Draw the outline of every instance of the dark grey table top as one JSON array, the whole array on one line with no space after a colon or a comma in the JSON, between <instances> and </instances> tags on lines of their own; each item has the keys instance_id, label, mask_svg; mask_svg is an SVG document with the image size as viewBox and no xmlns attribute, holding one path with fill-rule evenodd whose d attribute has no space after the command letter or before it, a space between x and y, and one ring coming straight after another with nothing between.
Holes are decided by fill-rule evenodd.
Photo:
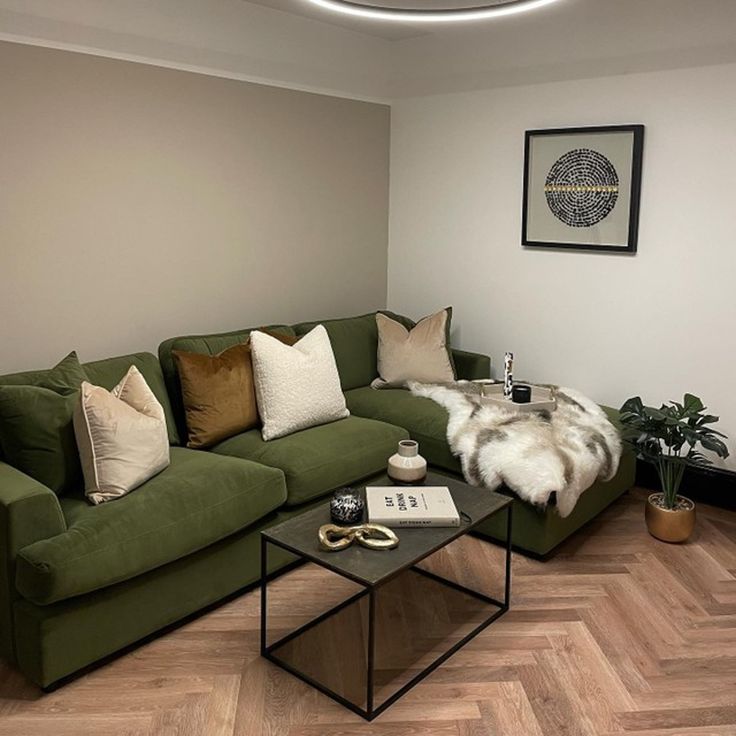
<instances>
[{"instance_id":1,"label":"dark grey table top","mask_svg":"<svg viewBox=\"0 0 736 736\"><path fill-rule=\"evenodd\" d=\"M478 524L512 503L510 498L486 489L473 487L461 481L440 474L428 473L425 486L448 486L458 511L468 515L472 521L462 520L459 527L394 528L400 540L398 547L391 550L375 550L362 547L356 543L341 551L330 552L319 549L318 530L321 525L330 523L329 498L323 504L261 532L267 539L326 568L366 586L377 586L466 533ZM375 486L393 485L387 475L370 480L367 485Z\"/></svg>"}]
</instances>

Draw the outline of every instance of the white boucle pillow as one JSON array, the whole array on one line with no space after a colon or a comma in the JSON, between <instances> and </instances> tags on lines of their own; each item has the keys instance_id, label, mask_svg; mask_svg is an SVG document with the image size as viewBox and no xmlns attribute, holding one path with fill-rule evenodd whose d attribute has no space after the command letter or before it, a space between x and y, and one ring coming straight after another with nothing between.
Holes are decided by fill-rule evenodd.
<instances>
[{"instance_id":1,"label":"white boucle pillow","mask_svg":"<svg viewBox=\"0 0 736 736\"><path fill-rule=\"evenodd\" d=\"M262 421L262 437L266 441L287 435L299 430L345 418L349 415L329 337L324 326L318 325L292 346L285 345L280 341L260 331L253 331L250 336L255 389L258 408Z\"/></svg>"},{"instance_id":2,"label":"white boucle pillow","mask_svg":"<svg viewBox=\"0 0 736 736\"><path fill-rule=\"evenodd\" d=\"M167 427L163 409L136 366L131 366L119 384L110 391L86 382L81 383L80 396L72 419L85 483L85 494L95 505L123 496L166 468L170 463Z\"/></svg>"}]
</instances>

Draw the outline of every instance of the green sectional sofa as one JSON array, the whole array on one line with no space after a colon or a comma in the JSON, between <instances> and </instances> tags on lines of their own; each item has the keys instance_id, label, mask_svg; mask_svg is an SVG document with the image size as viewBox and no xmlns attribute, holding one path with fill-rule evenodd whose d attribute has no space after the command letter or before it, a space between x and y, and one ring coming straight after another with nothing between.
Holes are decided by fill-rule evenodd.
<instances>
[{"instance_id":1,"label":"green sectional sofa","mask_svg":"<svg viewBox=\"0 0 736 736\"><path fill-rule=\"evenodd\" d=\"M256 429L234 436L205 451L184 448L185 427L178 379L172 355L174 349L214 354L244 340L251 330L168 339L159 347L159 357L142 352L83 365L89 381L111 389L135 363L165 409L171 450L171 466L128 495L98 507L88 504L81 488L60 496L0 459L0 654L42 687L52 686L67 676L257 582L260 570L259 531L323 500L335 488L360 482L381 473L400 439L411 437L419 441L422 453L438 471L458 475L459 465L446 446L446 411L429 400L396 389L375 391L368 385L377 375L375 314L323 322L330 336L351 417L265 443ZM633 484L633 458L626 456L617 477L586 492L571 516L562 520L552 507L543 511L516 500L513 542L517 549L537 555L545 555ZM491 361L486 356L456 350L452 351L459 379L489 377ZM33 384L43 379L45 371L0 376L0 384ZM270 326L297 336L308 332L317 322ZM503 539L503 531L490 524L479 531L484 537ZM276 571L292 560L285 553L268 560Z\"/></svg>"}]
</instances>

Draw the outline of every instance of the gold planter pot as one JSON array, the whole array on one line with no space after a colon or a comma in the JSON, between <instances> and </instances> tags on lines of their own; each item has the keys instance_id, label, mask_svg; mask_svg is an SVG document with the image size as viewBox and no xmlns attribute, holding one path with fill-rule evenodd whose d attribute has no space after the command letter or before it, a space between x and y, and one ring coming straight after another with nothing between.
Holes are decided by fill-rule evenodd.
<instances>
[{"instance_id":1,"label":"gold planter pot","mask_svg":"<svg viewBox=\"0 0 736 736\"><path fill-rule=\"evenodd\" d=\"M677 500L686 502L690 508L672 510L661 508L653 503L653 499L662 497L663 493L653 493L648 497L645 509L645 519L649 533L656 538L666 542L677 543L686 541L693 532L696 518L695 503L686 497L677 496Z\"/></svg>"}]
</instances>

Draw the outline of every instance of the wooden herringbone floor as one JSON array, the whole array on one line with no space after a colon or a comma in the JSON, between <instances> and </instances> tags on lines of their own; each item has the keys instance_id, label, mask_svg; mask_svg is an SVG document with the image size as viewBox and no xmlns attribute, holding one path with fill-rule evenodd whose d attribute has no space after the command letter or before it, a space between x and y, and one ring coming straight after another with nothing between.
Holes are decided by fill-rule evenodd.
<instances>
[{"instance_id":1,"label":"wooden herringbone floor","mask_svg":"<svg viewBox=\"0 0 736 736\"><path fill-rule=\"evenodd\" d=\"M259 596L253 592L87 675L52 694L44 695L9 668L0 667L0 736L168 735L195 736L358 736L491 736L734 736L736 732L736 514L700 506L697 533L687 545L671 546L650 539L643 524L643 492L626 496L564 546L556 557L544 563L514 556L513 609L455 655L371 725L259 657ZM406 660L398 643L417 642L414 660L440 650L471 614L460 612L460 601L441 599L436 591L419 592L433 615L410 623L402 613L410 586L395 591L385 628L382 677L416 665ZM330 574L306 565L275 582L270 615L278 633L300 623L346 592ZM486 587L500 582L488 572L497 569L499 549L473 538L458 542L431 562L434 568ZM359 620L347 608L342 623L300 653L320 652L304 661L333 661L334 652L350 652L360 631ZM357 659L350 654L335 665L347 691L355 685Z\"/></svg>"}]
</instances>

